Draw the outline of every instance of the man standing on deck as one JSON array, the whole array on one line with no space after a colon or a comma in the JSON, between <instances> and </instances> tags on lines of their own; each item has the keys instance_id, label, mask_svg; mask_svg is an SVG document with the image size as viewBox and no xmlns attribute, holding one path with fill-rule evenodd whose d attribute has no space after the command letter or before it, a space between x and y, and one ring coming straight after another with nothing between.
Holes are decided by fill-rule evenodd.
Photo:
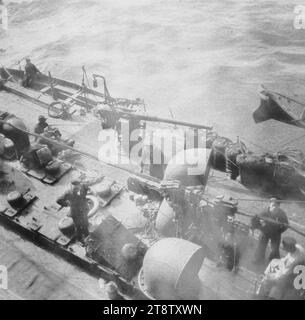
<instances>
[{"instance_id":1,"label":"man standing on deck","mask_svg":"<svg viewBox=\"0 0 305 320\"><path fill-rule=\"evenodd\" d=\"M82 183L81 179L75 179L71 181L71 189L65 193L57 199L57 203L62 206L70 206L70 213L74 223L76 231L76 238L84 244L85 239L89 234L89 228L88 215L89 209L86 197L88 190L88 186Z\"/></svg>"},{"instance_id":2,"label":"man standing on deck","mask_svg":"<svg viewBox=\"0 0 305 320\"><path fill-rule=\"evenodd\" d=\"M31 62L29 58L26 59L25 72L25 77L23 81L23 86L26 87L30 87L33 82L35 79L37 75L37 74L41 74L41 73L36 66L32 63Z\"/></svg>"},{"instance_id":3,"label":"man standing on deck","mask_svg":"<svg viewBox=\"0 0 305 320\"><path fill-rule=\"evenodd\" d=\"M280 254L279 249L281 241L281 237L282 233L286 231L288 227L289 222L286 214L280 207L280 202L275 198L270 198L270 204L267 210L263 211L260 215L253 218L252 223L253 228L261 230L262 234L255 254L255 258L254 263L259 264L263 263L265 259L265 254L266 250L269 240L271 241L271 252L269 258L269 260L280 258Z\"/></svg>"}]
</instances>

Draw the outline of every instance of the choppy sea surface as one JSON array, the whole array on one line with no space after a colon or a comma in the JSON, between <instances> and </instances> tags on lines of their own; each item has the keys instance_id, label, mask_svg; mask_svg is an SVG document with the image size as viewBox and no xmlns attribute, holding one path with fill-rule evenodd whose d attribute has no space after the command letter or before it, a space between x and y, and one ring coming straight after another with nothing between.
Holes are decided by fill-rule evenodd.
<instances>
[{"instance_id":1,"label":"choppy sea surface","mask_svg":"<svg viewBox=\"0 0 305 320\"><path fill-rule=\"evenodd\" d=\"M7 66L18 67L17 61L27 56L44 72L51 71L53 75L77 82L81 81L81 66L85 65L89 75L97 72L106 76L110 93L115 96L145 99L149 112L162 116L170 117L170 108L175 118L211 125L221 134L234 139L239 135L251 149L262 148L269 151L277 150L289 141L305 134L304 130L271 121L255 125L251 114L259 104L258 87L260 83L305 102L305 29L294 29L295 6L305 3L301 1L273 0L268 1L258 0L75 0L7 1L9 20L8 31L0 30L0 62ZM305 149L305 137L290 145Z\"/></svg>"}]
</instances>

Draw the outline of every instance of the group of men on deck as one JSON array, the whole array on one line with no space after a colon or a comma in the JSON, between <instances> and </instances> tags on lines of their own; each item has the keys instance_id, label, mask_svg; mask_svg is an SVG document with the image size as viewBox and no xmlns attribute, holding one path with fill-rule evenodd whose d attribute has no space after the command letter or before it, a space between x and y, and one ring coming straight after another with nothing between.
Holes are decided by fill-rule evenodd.
<instances>
[{"instance_id":1,"label":"group of men on deck","mask_svg":"<svg viewBox=\"0 0 305 320\"><path fill-rule=\"evenodd\" d=\"M271 244L271 252L269 256L269 264L265 270L263 280L257 293L259 296L277 299L282 299L288 290L293 288L293 282L295 277L294 270L297 265L305 265L305 250L301 245L297 243L296 239L290 236L286 236L282 238L282 234L288 229L289 225L288 219L286 214L280 207L280 201L271 197L269 207L259 215L254 217L252 221L252 228L261 230L261 235L255 255L254 264L260 264L264 263L266 250L269 240ZM284 257L280 258L280 247L285 254Z\"/></svg>"},{"instance_id":2,"label":"group of men on deck","mask_svg":"<svg viewBox=\"0 0 305 320\"><path fill-rule=\"evenodd\" d=\"M73 179L70 184L71 184L70 190L67 191L61 196L57 199L57 203L61 206L70 206L70 215L73 220L76 233L76 237L79 241L84 242L85 238L89 235L88 225L89 227L88 218L88 214L89 210L88 203L86 197L88 190L87 186L79 179ZM30 87L38 74L42 74L41 73L38 68L33 64L29 58L27 58L24 73L23 85L26 87ZM39 135L44 135L49 126L45 117L41 115L38 119L38 122L34 128L34 132Z\"/></svg>"},{"instance_id":3,"label":"group of men on deck","mask_svg":"<svg viewBox=\"0 0 305 320\"><path fill-rule=\"evenodd\" d=\"M290 236L286 236L282 238L282 234L289 228L289 222L285 211L281 209L280 202L275 198L271 198L268 208L252 219L252 228L261 230L261 235L253 263L257 265L262 265L265 261L265 256L267 247L270 241L271 249L269 257L269 264L264 273L264 277L260 287L257 293L261 296L282 299L287 291L293 284L293 280L295 276L294 271L295 266L300 265L305 265L305 250L301 245L297 243L296 239ZM89 234L88 212L89 210L86 198L88 187L79 179L71 180L71 189L69 190L56 201L61 206L70 206L70 213L74 223L77 239L83 242ZM41 72L31 63L30 59L26 59L24 86L31 86L36 76ZM41 135L48 126L45 118L41 116L38 123L35 128L35 133ZM283 258L280 254L280 249L285 253Z\"/></svg>"},{"instance_id":4,"label":"group of men on deck","mask_svg":"<svg viewBox=\"0 0 305 320\"><path fill-rule=\"evenodd\" d=\"M89 235L88 225L89 227L88 216L89 209L86 197L89 189L87 184L79 178L75 178L70 183L70 189L57 199L57 202L60 206L65 207L70 206L70 215L73 220L76 233L76 237L79 241L84 242L85 238ZM39 135L43 136L46 131L49 127L47 122L47 118L41 115L38 119L38 122L34 128L34 132Z\"/></svg>"},{"instance_id":5,"label":"group of men on deck","mask_svg":"<svg viewBox=\"0 0 305 320\"><path fill-rule=\"evenodd\" d=\"M70 189L57 199L57 203L61 206L66 207L70 207L70 215L73 221L75 229L75 233L76 237L80 242L84 242L86 237L89 235L89 229L88 214L89 210L88 203L86 198L88 191L88 185L78 177L70 182ZM24 72L23 86L28 87L32 86L33 82L37 76L37 75L41 73L37 67L33 64L29 58L27 58L25 67ZM44 116L40 115L37 123L34 129L35 134L43 136L45 135L46 131L50 129L49 125L46 118Z\"/></svg>"}]
</instances>

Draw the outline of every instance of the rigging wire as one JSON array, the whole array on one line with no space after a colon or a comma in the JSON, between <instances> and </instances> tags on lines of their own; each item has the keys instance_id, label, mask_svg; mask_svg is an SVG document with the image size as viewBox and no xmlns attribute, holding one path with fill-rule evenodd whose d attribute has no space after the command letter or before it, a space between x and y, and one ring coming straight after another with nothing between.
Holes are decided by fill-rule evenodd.
<instances>
[{"instance_id":1,"label":"rigging wire","mask_svg":"<svg viewBox=\"0 0 305 320\"><path fill-rule=\"evenodd\" d=\"M268 202L271 200L267 199L255 199L251 198L253 199L241 198L234 198L234 200L242 201L257 202ZM305 200L285 200L277 199L277 202L286 203L305 203Z\"/></svg>"},{"instance_id":2,"label":"rigging wire","mask_svg":"<svg viewBox=\"0 0 305 320\"><path fill-rule=\"evenodd\" d=\"M19 128L10 123L5 123L15 129L27 134L30 135L40 138L50 143L64 148L69 149L75 152L83 155L94 160L96 160L104 164L105 165L113 167L127 172L132 174L136 173L131 169L126 168L119 165L108 163L107 163L95 156L89 153L81 151L77 149L63 144L56 141L52 139L47 138L35 133L30 132L30 131ZM160 184L161 180L157 178L152 177L142 173L137 173L141 176L156 182ZM305 237L305 234L298 230L288 225L288 228ZM242 215L244 216L253 217L253 215L237 211L236 214ZM205 198L201 199L205 201L208 203L214 203L209 200Z\"/></svg>"},{"instance_id":3,"label":"rigging wire","mask_svg":"<svg viewBox=\"0 0 305 320\"><path fill-rule=\"evenodd\" d=\"M285 224L277 222L270 218L262 217L259 216L259 219L264 221L267 222L277 225L283 225L289 229L290 229L300 235L304 237L305 237L305 233L295 228L288 224ZM243 212L237 211L236 214L239 215L244 216L249 218L253 218L257 215L248 214Z\"/></svg>"},{"instance_id":4,"label":"rigging wire","mask_svg":"<svg viewBox=\"0 0 305 320\"><path fill-rule=\"evenodd\" d=\"M245 137L241 137L241 139L251 144L264 151L264 152L271 153L273 152L269 150L264 147L261 146L249 140L244 138Z\"/></svg>"},{"instance_id":5,"label":"rigging wire","mask_svg":"<svg viewBox=\"0 0 305 320\"><path fill-rule=\"evenodd\" d=\"M305 138L305 134L297 138L292 139L280 146L280 148L282 148L287 145L293 142L295 142L303 138Z\"/></svg>"},{"instance_id":6,"label":"rigging wire","mask_svg":"<svg viewBox=\"0 0 305 320\"><path fill-rule=\"evenodd\" d=\"M289 101L286 102L290 103L292 101L297 104L302 106L305 107L305 104L298 101L290 97L286 96L285 95L272 90L267 89L267 91L272 92L270 93L275 94L279 96L280 96L280 97L285 99Z\"/></svg>"},{"instance_id":7,"label":"rigging wire","mask_svg":"<svg viewBox=\"0 0 305 320\"><path fill-rule=\"evenodd\" d=\"M5 123L13 128L20 131L24 133L35 137L46 141L56 146L58 146L65 149L69 149L75 152L92 159L103 163L103 164L114 167L118 169L126 171L130 173L134 173L132 170L115 164L107 163L95 156L91 154L77 149L73 147L68 146L56 141L53 139L47 138L38 134L17 127L10 123Z\"/></svg>"}]
</instances>

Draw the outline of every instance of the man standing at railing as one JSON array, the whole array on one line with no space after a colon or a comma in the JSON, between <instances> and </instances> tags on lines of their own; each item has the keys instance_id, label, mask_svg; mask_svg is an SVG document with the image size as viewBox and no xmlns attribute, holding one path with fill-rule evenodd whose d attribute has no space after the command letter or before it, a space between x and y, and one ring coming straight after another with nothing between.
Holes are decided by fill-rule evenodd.
<instances>
[{"instance_id":1,"label":"man standing at railing","mask_svg":"<svg viewBox=\"0 0 305 320\"><path fill-rule=\"evenodd\" d=\"M23 81L23 86L26 87L30 87L35 79L37 75L37 74L41 74L41 73L38 69L31 61L29 58L26 58L25 73L25 77Z\"/></svg>"},{"instance_id":2,"label":"man standing at railing","mask_svg":"<svg viewBox=\"0 0 305 320\"><path fill-rule=\"evenodd\" d=\"M286 231L288 227L289 222L286 214L280 207L280 202L275 198L271 198L269 207L258 216L255 216L252 221L252 228L261 230L262 234L255 254L255 258L254 263L259 264L264 263L266 248L270 239L271 245L271 252L269 256L269 262L273 259L280 258L280 254L279 249L281 241L281 237L282 233Z\"/></svg>"}]
</instances>

